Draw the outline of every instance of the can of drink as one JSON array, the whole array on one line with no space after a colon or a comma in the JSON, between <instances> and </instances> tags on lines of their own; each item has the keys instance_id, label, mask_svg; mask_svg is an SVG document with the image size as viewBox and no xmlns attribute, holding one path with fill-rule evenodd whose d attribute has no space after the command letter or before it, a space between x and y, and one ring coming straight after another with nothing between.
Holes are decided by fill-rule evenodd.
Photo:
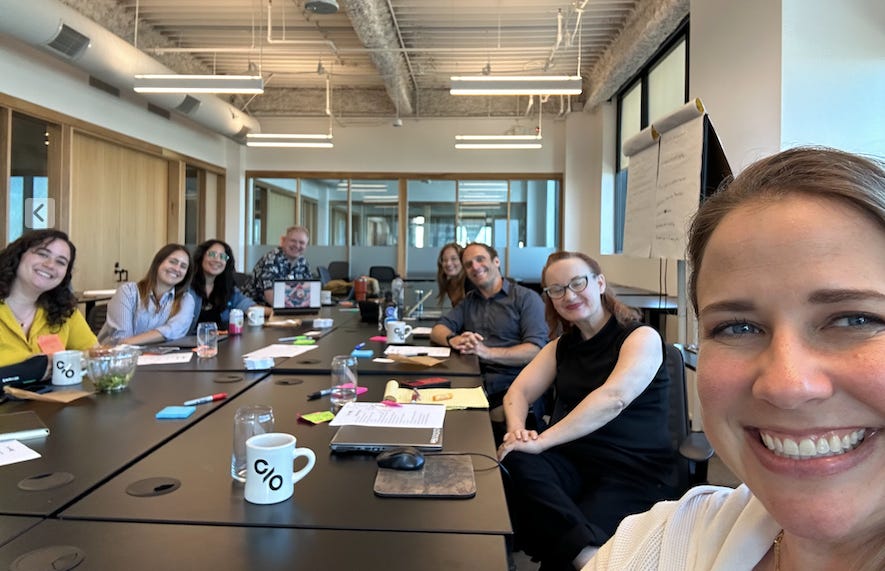
<instances>
[{"instance_id":1,"label":"can of drink","mask_svg":"<svg viewBox=\"0 0 885 571\"><path fill-rule=\"evenodd\" d=\"M237 308L230 310L228 332L231 335L237 335L242 334L244 322L244 312Z\"/></svg>"}]
</instances>

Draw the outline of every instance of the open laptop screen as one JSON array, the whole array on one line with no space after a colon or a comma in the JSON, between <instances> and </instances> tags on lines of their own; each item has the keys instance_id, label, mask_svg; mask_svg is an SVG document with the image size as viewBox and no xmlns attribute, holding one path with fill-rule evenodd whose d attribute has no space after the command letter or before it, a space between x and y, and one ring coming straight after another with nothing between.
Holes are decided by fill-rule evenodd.
<instances>
[{"instance_id":1,"label":"open laptop screen","mask_svg":"<svg viewBox=\"0 0 885 571\"><path fill-rule=\"evenodd\" d=\"M321 307L321 295L322 283L318 281L292 280L281 280L274 282L273 293L273 306L274 310L281 309L300 309L309 310L313 309L318 311Z\"/></svg>"}]
</instances>

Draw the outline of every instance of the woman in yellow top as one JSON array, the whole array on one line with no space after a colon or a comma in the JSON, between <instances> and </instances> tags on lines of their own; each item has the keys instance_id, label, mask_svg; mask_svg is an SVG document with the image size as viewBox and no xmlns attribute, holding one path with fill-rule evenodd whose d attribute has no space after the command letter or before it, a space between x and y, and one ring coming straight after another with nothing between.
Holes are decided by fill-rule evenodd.
<instances>
[{"instance_id":1,"label":"woman in yellow top","mask_svg":"<svg viewBox=\"0 0 885 571\"><path fill-rule=\"evenodd\" d=\"M95 346L97 341L81 313L76 309L77 301L71 289L71 275L77 250L64 232L52 229L28 231L0 252L0 366L18 363L36 354L53 352L62 348L82 350Z\"/></svg>"}]
</instances>

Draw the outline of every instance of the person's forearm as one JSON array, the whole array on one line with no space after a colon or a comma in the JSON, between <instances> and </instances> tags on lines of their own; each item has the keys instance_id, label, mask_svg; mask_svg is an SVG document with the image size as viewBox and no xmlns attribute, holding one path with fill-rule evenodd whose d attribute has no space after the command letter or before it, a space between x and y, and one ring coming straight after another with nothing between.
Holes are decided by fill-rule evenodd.
<instances>
[{"instance_id":1,"label":"person's forearm","mask_svg":"<svg viewBox=\"0 0 885 571\"><path fill-rule=\"evenodd\" d=\"M618 416L628 404L618 395L601 387L584 398L579 405L560 421L552 425L542 433L543 443L546 448L573 441L589 434L600 428Z\"/></svg>"},{"instance_id":2,"label":"person's forearm","mask_svg":"<svg viewBox=\"0 0 885 571\"><path fill-rule=\"evenodd\" d=\"M505 416L507 431L512 432L525 428L525 420L528 414L529 404L522 393L511 389L505 395L503 399L503 404Z\"/></svg>"},{"instance_id":3,"label":"person's forearm","mask_svg":"<svg viewBox=\"0 0 885 571\"><path fill-rule=\"evenodd\" d=\"M431 341L437 345L448 346L447 337L452 334L452 331L447 328L446 326L437 324L433 326L430 336Z\"/></svg>"},{"instance_id":4,"label":"person's forearm","mask_svg":"<svg viewBox=\"0 0 885 571\"><path fill-rule=\"evenodd\" d=\"M482 353L478 352L479 356L486 361L504 365L517 366L523 366L527 364L537 355L540 350L538 346L531 343L523 343L510 347L490 347L486 346Z\"/></svg>"},{"instance_id":5,"label":"person's forearm","mask_svg":"<svg viewBox=\"0 0 885 571\"><path fill-rule=\"evenodd\" d=\"M165 341L165 337L160 332L155 329L153 329L140 334L125 338L120 341L121 344L140 345L160 342Z\"/></svg>"},{"instance_id":6,"label":"person's forearm","mask_svg":"<svg viewBox=\"0 0 885 571\"><path fill-rule=\"evenodd\" d=\"M273 304L273 289L268 289L263 291L263 298L265 302L268 306L272 306Z\"/></svg>"}]
</instances>

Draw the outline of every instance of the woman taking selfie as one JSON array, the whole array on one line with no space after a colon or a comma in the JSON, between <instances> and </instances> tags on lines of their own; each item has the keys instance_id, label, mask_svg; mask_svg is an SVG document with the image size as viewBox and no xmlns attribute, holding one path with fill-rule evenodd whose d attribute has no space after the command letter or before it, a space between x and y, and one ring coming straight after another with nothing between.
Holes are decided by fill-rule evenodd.
<instances>
[{"instance_id":1,"label":"woman taking selfie","mask_svg":"<svg viewBox=\"0 0 885 571\"><path fill-rule=\"evenodd\" d=\"M189 284L193 270L190 261L190 256L184 245L168 244L157 252L146 275L138 282L127 282L118 288L108 305L107 320L97 337L102 344L113 344L120 343L137 345L161 342L186 336L194 314L194 301L189 291Z\"/></svg>"},{"instance_id":2,"label":"woman taking selfie","mask_svg":"<svg viewBox=\"0 0 885 571\"><path fill-rule=\"evenodd\" d=\"M82 350L95 346L96 340L82 314L76 309L77 301L71 289L71 277L77 250L64 232L51 229L28 231L0 252L0 358L0 366L18 363L36 354L45 353L55 348Z\"/></svg>"},{"instance_id":3,"label":"woman taking selfie","mask_svg":"<svg viewBox=\"0 0 885 571\"><path fill-rule=\"evenodd\" d=\"M587 569L754 569L758 571L885 570L885 298L885 170L881 163L832 149L795 148L756 162L701 206L691 227L688 250L691 265L690 296L698 316L700 344L696 377L706 433L718 455L744 484L735 489L702 486L691 490L678 502L659 504L647 513L627 518L609 543L602 547Z\"/></svg>"}]
</instances>

